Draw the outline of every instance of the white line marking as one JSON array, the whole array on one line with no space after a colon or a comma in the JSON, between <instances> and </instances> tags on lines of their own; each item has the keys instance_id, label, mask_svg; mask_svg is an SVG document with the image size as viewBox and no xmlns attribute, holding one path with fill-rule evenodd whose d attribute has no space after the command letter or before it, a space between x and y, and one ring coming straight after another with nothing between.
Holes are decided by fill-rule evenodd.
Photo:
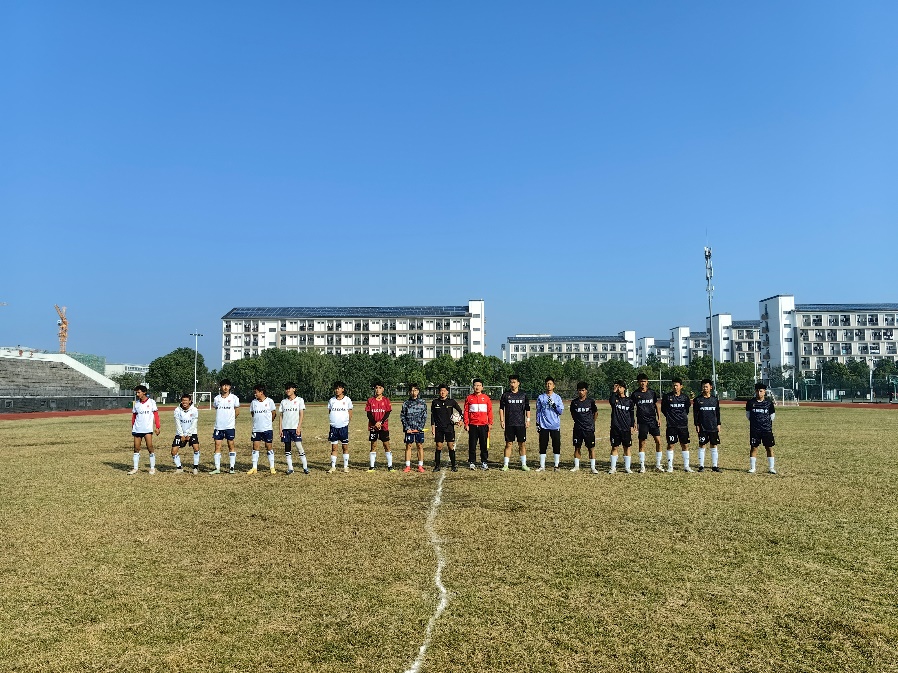
<instances>
[{"instance_id":1,"label":"white line marking","mask_svg":"<svg viewBox=\"0 0 898 673\"><path fill-rule=\"evenodd\" d=\"M426 652L429 647L435 625L440 616L449 604L449 594L441 579L443 569L445 565L445 560L439 538L436 533L434 526L441 498L445 472L441 472L437 487L432 500L430 511L425 524L425 529L434 548L437 562L434 578L434 583L439 592L440 599L434 612L428 622L424 636L424 640L419 649L418 654L415 661L404 673L419 673L424 661Z\"/></svg>"}]
</instances>

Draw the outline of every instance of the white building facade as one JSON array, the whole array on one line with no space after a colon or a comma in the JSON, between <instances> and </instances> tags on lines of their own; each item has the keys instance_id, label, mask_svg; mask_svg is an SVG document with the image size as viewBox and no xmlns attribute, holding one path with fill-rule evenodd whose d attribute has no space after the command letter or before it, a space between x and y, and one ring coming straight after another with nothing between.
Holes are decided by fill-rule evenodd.
<instances>
[{"instance_id":1,"label":"white building facade","mask_svg":"<svg viewBox=\"0 0 898 673\"><path fill-rule=\"evenodd\" d=\"M556 360L567 360L578 359L588 366L598 366L611 360L623 360L630 361L629 347L633 346L633 355L635 359L635 332L622 332L615 336L560 336L544 334L521 334L507 337L506 341L502 346L502 360L513 365L530 357L549 355ZM632 340L628 340L627 335L632 335Z\"/></svg>"},{"instance_id":2,"label":"white building facade","mask_svg":"<svg viewBox=\"0 0 898 673\"><path fill-rule=\"evenodd\" d=\"M666 339L657 339L654 337L642 337L637 340L637 345L636 349L637 357L637 366L645 366L649 357L654 356L658 358L663 365L671 365L671 355L670 340Z\"/></svg>"}]
</instances>

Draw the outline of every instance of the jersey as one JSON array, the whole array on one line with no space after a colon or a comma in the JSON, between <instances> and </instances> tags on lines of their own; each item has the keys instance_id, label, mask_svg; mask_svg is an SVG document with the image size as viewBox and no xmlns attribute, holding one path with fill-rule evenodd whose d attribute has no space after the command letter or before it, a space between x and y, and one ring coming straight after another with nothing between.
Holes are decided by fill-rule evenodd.
<instances>
[{"instance_id":1,"label":"jersey","mask_svg":"<svg viewBox=\"0 0 898 673\"><path fill-rule=\"evenodd\" d=\"M654 424L658 421L656 404L659 400L659 396L653 389L649 388L644 393L638 390L633 392L630 397L635 406L637 422L644 423Z\"/></svg>"},{"instance_id":2,"label":"jersey","mask_svg":"<svg viewBox=\"0 0 898 673\"><path fill-rule=\"evenodd\" d=\"M549 430L560 430L560 418L564 408L562 399L558 394L554 393L543 393L538 396L536 404L537 419L536 420L538 428Z\"/></svg>"},{"instance_id":3,"label":"jersey","mask_svg":"<svg viewBox=\"0 0 898 673\"><path fill-rule=\"evenodd\" d=\"M381 430L388 431L389 429L388 425L389 421L384 416L388 416L392 409L391 401L384 396L379 400L375 397L369 398L365 406L365 411L369 416L368 431L375 430L375 423L382 422Z\"/></svg>"},{"instance_id":4,"label":"jersey","mask_svg":"<svg viewBox=\"0 0 898 673\"><path fill-rule=\"evenodd\" d=\"M684 393L677 395L673 392L668 392L662 398L661 410L665 417L669 426L674 427L688 427L689 423L689 411L691 404L689 396Z\"/></svg>"},{"instance_id":5,"label":"jersey","mask_svg":"<svg viewBox=\"0 0 898 673\"><path fill-rule=\"evenodd\" d=\"M138 400L134 400L132 408L132 433L139 434L148 434L153 432L154 427L155 415L158 409L154 399L148 398L142 403Z\"/></svg>"},{"instance_id":6,"label":"jersey","mask_svg":"<svg viewBox=\"0 0 898 673\"><path fill-rule=\"evenodd\" d=\"M717 432L720 424L720 407L718 398L713 395L707 398L700 396L696 397L693 403L693 408L694 424L701 430L705 432Z\"/></svg>"},{"instance_id":7,"label":"jersey","mask_svg":"<svg viewBox=\"0 0 898 673\"><path fill-rule=\"evenodd\" d=\"M425 400L418 398L416 399L408 399L404 401L401 409L400 416L404 432L412 430L419 430L423 431L426 425L427 407Z\"/></svg>"},{"instance_id":8,"label":"jersey","mask_svg":"<svg viewBox=\"0 0 898 673\"><path fill-rule=\"evenodd\" d=\"M180 405L174 409L175 429L176 436L189 436L197 434L198 415L198 409L192 405L185 411Z\"/></svg>"},{"instance_id":9,"label":"jersey","mask_svg":"<svg viewBox=\"0 0 898 673\"><path fill-rule=\"evenodd\" d=\"M492 425L493 421L492 401L490 397L484 393L467 395L465 402L463 414L464 420L466 426L481 426Z\"/></svg>"},{"instance_id":10,"label":"jersey","mask_svg":"<svg viewBox=\"0 0 898 673\"><path fill-rule=\"evenodd\" d=\"M250 410L252 417L252 433L272 431L273 425L272 412L276 410L275 404L271 399L266 397L264 400L252 399L250 406Z\"/></svg>"},{"instance_id":11,"label":"jersey","mask_svg":"<svg viewBox=\"0 0 898 673\"><path fill-rule=\"evenodd\" d=\"M634 404L631 398L627 397L621 397L615 393L608 399L611 406L611 429L620 433L630 432L635 422L634 415Z\"/></svg>"},{"instance_id":12,"label":"jersey","mask_svg":"<svg viewBox=\"0 0 898 673\"><path fill-rule=\"evenodd\" d=\"M286 398L282 399L279 410L281 415L281 428L287 430L295 430L299 427L300 412L305 410L304 398L296 397L292 400Z\"/></svg>"},{"instance_id":13,"label":"jersey","mask_svg":"<svg viewBox=\"0 0 898 673\"><path fill-rule=\"evenodd\" d=\"M755 398L747 401L745 407L746 411L749 416L750 428L750 435L753 437L760 437L768 434L772 434L772 425L775 408L774 402L768 397L763 400L759 400Z\"/></svg>"},{"instance_id":14,"label":"jersey","mask_svg":"<svg viewBox=\"0 0 898 673\"><path fill-rule=\"evenodd\" d=\"M443 399L436 398L431 405L431 424L436 427L444 431L451 431L454 425L451 420L451 416L454 410L462 417L463 411L457 401L451 398Z\"/></svg>"},{"instance_id":15,"label":"jersey","mask_svg":"<svg viewBox=\"0 0 898 673\"><path fill-rule=\"evenodd\" d=\"M595 433L595 414L598 410L594 398L587 397L584 401L577 398L573 399L570 404L570 412L573 419L574 429L584 433Z\"/></svg>"},{"instance_id":16,"label":"jersey","mask_svg":"<svg viewBox=\"0 0 898 673\"><path fill-rule=\"evenodd\" d=\"M216 410L214 430L222 430L235 429L236 425L236 416L235 411L240 405L239 398L231 392L226 398L219 394L215 397L213 402L213 406Z\"/></svg>"},{"instance_id":17,"label":"jersey","mask_svg":"<svg viewBox=\"0 0 898 673\"><path fill-rule=\"evenodd\" d=\"M513 393L510 391L505 391L500 398L500 410L504 410L505 427L524 427L526 424L526 412L530 412L530 404L528 395L523 392Z\"/></svg>"},{"instance_id":18,"label":"jersey","mask_svg":"<svg viewBox=\"0 0 898 673\"><path fill-rule=\"evenodd\" d=\"M343 399L338 399L334 396L328 401L329 424L335 428L340 428L347 427L350 421L349 416L349 411L353 409L353 404L350 398L344 395Z\"/></svg>"}]
</instances>

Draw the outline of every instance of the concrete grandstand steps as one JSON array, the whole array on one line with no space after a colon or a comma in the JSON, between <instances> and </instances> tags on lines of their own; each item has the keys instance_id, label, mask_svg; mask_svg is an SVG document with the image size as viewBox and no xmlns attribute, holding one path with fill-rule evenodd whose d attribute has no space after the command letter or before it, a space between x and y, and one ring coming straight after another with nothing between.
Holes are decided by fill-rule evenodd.
<instances>
[{"instance_id":1,"label":"concrete grandstand steps","mask_svg":"<svg viewBox=\"0 0 898 673\"><path fill-rule=\"evenodd\" d=\"M84 394L91 395L110 394L110 388L101 385L94 379L74 369L64 362L26 357L0 357L0 393L13 395L40 396L64 393L69 394ZM117 387L111 392L118 393Z\"/></svg>"}]
</instances>

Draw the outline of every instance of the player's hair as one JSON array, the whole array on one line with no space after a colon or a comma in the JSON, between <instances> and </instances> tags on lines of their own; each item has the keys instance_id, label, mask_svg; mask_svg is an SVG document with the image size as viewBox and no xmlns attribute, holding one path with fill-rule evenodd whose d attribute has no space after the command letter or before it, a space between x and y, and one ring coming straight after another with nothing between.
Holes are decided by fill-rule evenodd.
<instances>
[{"instance_id":1,"label":"player's hair","mask_svg":"<svg viewBox=\"0 0 898 673\"><path fill-rule=\"evenodd\" d=\"M333 389L340 388L346 389L346 386L344 382L338 380L334 382L332 387Z\"/></svg>"},{"instance_id":2,"label":"player's hair","mask_svg":"<svg viewBox=\"0 0 898 673\"><path fill-rule=\"evenodd\" d=\"M444 383L442 383L438 385L438 391L442 389L446 389L448 392L449 388L448 385Z\"/></svg>"},{"instance_id":3,"label":"player's hair","mask_svg":"<svg viewBox=\"0 0 898 673\"><path fill-rule=\"evenodd\" d=\"M520 377L515 372L508 377L509 382L513 380L516 380L520 382Z\"/></svg>"},{"instance_id":4,"label":"player's hair","mask_svg":"<svg viewBox=\"0 0 898 673\"><path fill-rule=\"evenodd\" d=\"M643 380L648 381L648 378L646 374L641 372L637 376L637 381L641 381Z\"/></svg>"},{"instance_id":5,"label":"player's hair","mask_svg":"<svg viewBox=\"0 0 898 673\"><path fill-rule=\"evenodd\" d=\"M133 389L134 391L135 392L142 392L146 393L148 392L148 388L144 385L140 384L142 385L138 385Z\"/></svg>"},{"instance_id":6,"label":"player's hair","mask_svg":"<svg viewBox=\"0 0 898 673\"><path fill-rule=\"evenodd\" d=\"M409 386L409 391L411 391L411 389L416 389L420 391L420 386L416 383L410 383Z\"/></svg>"},{"instance_id":7,"label":"player's hair","mask_svg":"<svg viewBox=\"0 0 898 673\"><path fill-rule=\"evenodd\" d=\"M581 381L577 383L576 387L578 391L581 390L588 390L588 386L587 382L583 381Z\"/></svg>"},{"instance_id":8,"label":"player's hair","mask_svg":"<svg viewBox=\"0 0 898 673\"><path fill-rule=\"evenodd\" d=\"M622 379L614 380L614 384L620 387L626 388L626 384Z\"/></svg>"},{"instance_id":9,"label":"player's hair","mask_svg":"<svg viewBox=\"0 0 898 673\"><path fill-rule=\"evenodd\" d=\"M192 402L192 395L189 393L183 393L180 398L182 400L186 398L191 400Z\"/></svg>"},{"instance_id":10,"label":"player's hair","mask_svg":"<svg viewBox=\"0 0 898 673\"><path fill-rule=\"evenodd\" d=\"M260 383L255 385L254 384L253 390L256 391L263 392L261 393L266 394L266 390L264 385Z\"/></svg>"},{"instance_id":11,"label":"player's hair","mask_svg":"<svg viewBox=\"0 0 898 673\"><path fill-rule=\"evenodd\" d=\"M472 387L474 383L479 383L483 384L483 383L482 379L478 378L474 378L472 381Z\"/></svg>"},{"instance_id":12,"label":"player's hair","mask_svg":"<svg viewBox=\"0 0 898 673\"><path fill-rule=\"evenodd\" d=\"M384 387L384 385L382 381L378 379L377 379L372 382L372 388L377 387Z\"/></svg>"},{"instance_id":13,"label":"player's hair","mask_svg":"<svg viewBox=\"0 0 898 673\"><path fill-rule=\"evenodd\" d=\"M706 378L702 380L701 383L702 386L706 384L706 383L712 387L713 389L713 383L711 379L707 378Z\"/></svg>"},{"instance_id":14,"label":"player's hair","mask_svg":"<svg viewBox=\"0 0 898 673\"><path fill-rule=\"evenodd\" d=\"M286 390L291 388L296 390L297 386L294 382L293 382L289 382L285 383L284 388Z\"/></svg>"},{"instance_id":15,"label":"player's hair","mask_svg":"<svg viewBox=\"0 0 898 673\"><path fill-rule=\"evenodd\" d=\"M679 377L674 377L671 382L672 384L674 383L678 383L682 385L682 379Z\"/></svg>"},{"instance_id":16,"label":"player's hair","mask_svg":"<svg viewBox=\"0 0 898 673\"><path fill-rule=\"evenodd\" d=\"M765 383L761 382L757 382L755 385L755 389L756 391L762 389L766 390L767 389L767 385Z\"/></svg>"},{"instance_id":17,"label":"player's hair","mask_svg":"<svg viewBox=\"0 0 898 673\"><path fill-rule=\"evenodd\" d=\"M544 382L547 383L551 380L554 384L555 383L555 379L553 377L549 376L547 376Z\"/></svg>"},{"instance_id":18,"label":"player's hair","mask_svg":"<svg viewBox=\"0 0 898 673\"><path fill-rule=\"evenodd\" d=\"M222 379L219 383L219 387L227 385L228 386L232 386L232 382L229 379L225 378L226 379Z\"/></svg>"}]
</instances>

